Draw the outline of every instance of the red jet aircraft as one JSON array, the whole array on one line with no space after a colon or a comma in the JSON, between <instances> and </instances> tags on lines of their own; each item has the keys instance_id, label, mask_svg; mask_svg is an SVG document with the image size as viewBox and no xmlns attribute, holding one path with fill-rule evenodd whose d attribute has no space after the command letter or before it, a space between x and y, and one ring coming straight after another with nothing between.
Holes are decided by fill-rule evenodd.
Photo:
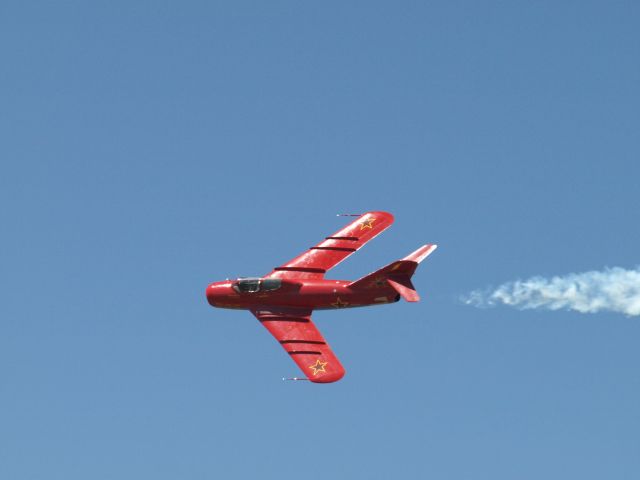
<instances>
[{"instance_id":1,"label":"red jet aircraft","mask_svg":"<svg viewBox=\"0 0 640 480\"><path fill-rule=\"evenodd\" d=\"M389 227L395 218L390 213L376 211L358 215L356 220L310 249L261 278L242 278L211 283L205 291L210 305L221 308L250 310L280 343L310 381L318 383L335 382L344 376L345 370L319 331L311 321L311 315L314 309L329 309L378 305L396 302L402 297L408 302L417 302L420 298L410 280L420 262L437 248L434 244L424 245L408 256L355 281L331 280L324 279L325 273Z\"/></svg>"}]
</instances>

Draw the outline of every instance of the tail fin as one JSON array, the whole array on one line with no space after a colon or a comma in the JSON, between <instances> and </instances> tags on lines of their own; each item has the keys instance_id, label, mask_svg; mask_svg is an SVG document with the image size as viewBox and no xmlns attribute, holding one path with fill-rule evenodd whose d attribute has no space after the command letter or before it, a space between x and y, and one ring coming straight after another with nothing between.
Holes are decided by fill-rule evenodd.
<instances>
[{"instance_id":1,"label":"tail fin","mask_svg":"<svg viewBox=\"0 0 640 480\"><path fill-rule=\"evenodd\" d=\"M351 283L349 286L351 289L370 285L374 282L386 281L392 287L407 301L412 302L416 302L420 300L419 296L410 280L414 273L418 265L422 261L438 247L434 244L428 244L421 247L414 252L402 259L394 262L362 278Z\"/></svg>"}]
</instances>

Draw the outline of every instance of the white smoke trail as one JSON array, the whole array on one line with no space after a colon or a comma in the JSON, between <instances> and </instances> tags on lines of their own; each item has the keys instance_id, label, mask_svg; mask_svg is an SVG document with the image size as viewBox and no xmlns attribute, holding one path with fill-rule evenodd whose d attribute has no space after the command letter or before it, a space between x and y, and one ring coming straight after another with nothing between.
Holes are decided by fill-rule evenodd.
<instances>
[{"instance_id":1,"label":"white smoke trail","mask_svg":"<svg viewBox=\"0 0 640 480\"><path fill-rule=\"evenodd\" d=\"M522 309L546 309L553 310L564 309L573 310L583 313L594 313L604 311L618 312L630 316L640 316L640 267L630 270L617 267L603 270L569 274L565 276L556 276L551 278L533 277L523 281L506 282L495 289L473 291L461 298L464 303L479 307L493 306L502 304Z\"/></svg>"}]
</instances>

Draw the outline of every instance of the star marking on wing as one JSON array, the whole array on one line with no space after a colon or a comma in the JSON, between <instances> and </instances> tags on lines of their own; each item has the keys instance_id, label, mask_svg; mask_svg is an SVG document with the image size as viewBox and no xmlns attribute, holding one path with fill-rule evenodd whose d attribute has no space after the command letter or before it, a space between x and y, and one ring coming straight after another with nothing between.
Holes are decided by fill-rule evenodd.
<instances>
[{"instance_id":1,"label":"star marking on wing","mask_svg":"<svg viewBox=\"0 0 640 480\"><path fill-rule=\"evenodd\" d=\"M336 308L342 308L347 306L350 304L347 302L343 302L338 296L335 303L330 304Z\"/></svg>"},{"instance_id":2,"label":"star marking on wing","mask_svg":"<svg viewBox=\"0 0 640 480\"><path fill-rule=\"evenodd\" d=\"M360 224L360 230L363 230L367 228L372 229L373 227L373 223L374 223L376 219L375 217L371 217L367 219L362 221Z\"/></svg>"},{"instance_id":3,"label":"star marking on wing","mask_svg":"<svg viewBox=\"0 0 640 480\"><path fill-rule=\"evenodd\" d=\"M309 365L309 368L313 370L313 374L314 376L318 374L319 373L326 373L325 366L329 363L327 362L323 362L319 359L317 359L316 363L312 365Z\"/></svg>"}]
</instances>

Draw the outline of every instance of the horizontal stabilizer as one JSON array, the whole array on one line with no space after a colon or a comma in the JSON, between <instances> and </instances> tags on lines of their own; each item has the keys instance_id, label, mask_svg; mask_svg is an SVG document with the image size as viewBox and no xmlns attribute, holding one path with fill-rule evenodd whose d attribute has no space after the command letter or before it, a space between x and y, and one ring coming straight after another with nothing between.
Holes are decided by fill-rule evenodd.
<instances>
[{"instance_id":1,"label":"horizontal stabilizer","mask_svg":"<svg viewBox=\"0 0 640 480\"><path fill-rule=\"evenodd\" d=\"M400 278L394 278L396 279L387 278L387 283L393 287L407 302L418 302L420 299L419 295L416 291L415 288L408 277L402 277Z\"/></svg>"},{"instance_id":2,"label":"horizontal stabilizer","mask_svg":"<svg viewBox=\"0 0 640 480\"><path fill-rule=\"evenodd\" d=\"M437 248L437 244L428 244L419 248L415 251L403 259L405 261L412 261L419 264L420 263Z\"/></svg>"},{"instance_id":3,"label":"horizontal stabilizer","mask_svg":"<svg viewBox=\"0 0 640 480\"><path fill-rule=\"evenodd\" d=\"M387 278L387 281L391 284L391 279L397 283L400 282L401 287L407 284L400 279L406 279L410 286L406 288L413 289L415 297L410 298L419 298L409 280L414 273L418 265L422 261L438 247L434 244L428 244L419 248L411 254L384 267L351 283L349 286L353 288L365 287L375 280L381 277ZM392 285L403 297L409 301L418 301L416 300L410 300L394 285Z\"/></svg>"}]
</instances>

